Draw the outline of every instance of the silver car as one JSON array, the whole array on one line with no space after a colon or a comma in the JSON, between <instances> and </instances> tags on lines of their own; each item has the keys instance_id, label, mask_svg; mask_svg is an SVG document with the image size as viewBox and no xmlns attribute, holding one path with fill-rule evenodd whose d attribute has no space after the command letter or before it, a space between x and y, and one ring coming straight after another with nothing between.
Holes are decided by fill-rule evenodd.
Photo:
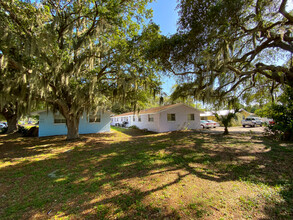
<instances>
[{"instance_id":1,"label":"silver car","mask_svg":"<svg viewBox=\"0 0 293 220\"><path fill-rule=\"evenodd\" d=\"M201 120L200 123L201 123L201 127L202 129L207 128L207 129L212 127L212 123L211 123L206 120Z\"/></svg>"},{"instance_id":2,"label":"silver car","mask_svg":"<svg viewBox=\"0 0 293 220\"><path fill-rule=\"evenodd\" d=\"M211 123L211 127L215 128L220 126L221 125L217 122L212 120L205 120L210 123Z\"/></svg>"},{"instance_id":3,"label":"silver car","mask_svg":"<svg viewBox=\"0 0 293 220\"><path fill-rule=\"evenodd\" d=\"M263 123L259 118L255 117L249 117L241 121L243 127L248 126L252 127L256 127L257 125L262 126Z\"/></svg>"}]
</instances>

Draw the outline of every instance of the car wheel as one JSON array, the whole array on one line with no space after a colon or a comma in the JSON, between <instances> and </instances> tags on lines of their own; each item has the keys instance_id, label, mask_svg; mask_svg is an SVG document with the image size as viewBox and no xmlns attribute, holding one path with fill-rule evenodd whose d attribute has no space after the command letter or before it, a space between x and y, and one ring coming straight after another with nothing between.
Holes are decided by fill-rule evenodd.
<instances>
[{"instance_id":1,"label":"car wheel","mask_svg":"<svg viewBox=\"0 0 293 220\"><path fill-rule=\"evenodd\" d=\"M245 125L243 125L243 128L245 128Z\"/></svg>"}]
</instances>

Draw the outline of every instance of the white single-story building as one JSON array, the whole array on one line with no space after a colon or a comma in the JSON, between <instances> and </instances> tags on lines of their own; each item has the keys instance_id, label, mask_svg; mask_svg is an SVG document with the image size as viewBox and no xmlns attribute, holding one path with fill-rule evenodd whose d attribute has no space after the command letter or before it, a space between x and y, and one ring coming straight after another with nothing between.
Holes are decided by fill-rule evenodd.
<instances>
[{"instance_id":1,"label":"white single-story building","mask_svg":"<svg viewBox=\"0 0 293 220\"><path fill-rule=\"evenodd\" d=\"M159 132L164 132L180 130L189 129L200 129L200 115L201 111L187 105L180 103L171 105L163 106L142 110L139 112L130 112L114 116L111 117L111 125L123 124L127 127L135 125L140 129L146 129L150 131Z\"/></svg>"},{"instance_id":2,"label":"white single-story building","mask_svg":"<svg viewBox=\"0 0 293 220\"><path fill-rule=\"evenodd\" d=\"M40 111L33 113L39 115L39 137L58 135L66 135L67 133L66 121L64 117L58 112L54 113L52 111L48 111L44 110L45 111ZM79 122L79 134L84 134L104 132L110 132L110 112L106 111L104 112L100 111L96 114L87 116L85 112Z\"/></svg>"}]
</instances>

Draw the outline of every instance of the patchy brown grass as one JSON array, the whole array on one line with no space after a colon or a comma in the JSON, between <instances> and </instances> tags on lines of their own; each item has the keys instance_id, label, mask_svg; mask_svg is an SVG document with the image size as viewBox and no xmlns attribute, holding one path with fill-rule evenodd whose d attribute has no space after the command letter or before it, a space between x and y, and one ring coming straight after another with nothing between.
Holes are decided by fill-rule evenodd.
<instances>
[{"instance_id":1,"label":"patchy brown grass","mask_svg":"<svg viewBox=\"0 0 293 220\"><path fill-rule=\"evenodd\" d=\"M60 136L45 138L24 138L17 135L0 135L0 219L141 219L289 219L293 217L293 182L293 143L277 143L257 134L235 134L223 137L219 134L211 134L186 131L159 134L147 133L130 129L115 129L112 133L102 134L83 135L79 141L67 142L64 136Z\"/></svg>"}]
</instances>

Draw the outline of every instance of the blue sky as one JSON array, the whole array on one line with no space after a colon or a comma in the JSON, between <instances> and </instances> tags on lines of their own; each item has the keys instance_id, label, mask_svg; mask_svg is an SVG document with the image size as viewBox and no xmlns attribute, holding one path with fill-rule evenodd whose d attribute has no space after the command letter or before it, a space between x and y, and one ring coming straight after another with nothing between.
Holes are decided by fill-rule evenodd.
<instances>
[{"instance_id":1,"label":"blue sky","mask_svg":"<svg viewBox=\"0 0 293 220\"><path fill-rule=\"evenodd\" d=\"M178 14L176 8L177 4L177 0L157 0L150 4L150 6L153 10L153 21L160 26L161 32L164 35L171 35L175 33L176 31L176 25L178 18ZM163 91L170 95L172 86L175 84L175 80L169 77L164 76L162 77L163 87Z\"/></svg>"},{"instance_id":2,"label":"blue sky","mask_svg":"<svg viewBox=\"0 0 293 220\"><path fill-rule=\"evenodd\" d=\"M176 31L176 25L178 17L177 11L176 8L177 4L177 0L157 0L150 4L150 6L153 10L153 21L158 24L160 25L161 30L163 35L174 34Z\"/></svg>"}]
</instances>

